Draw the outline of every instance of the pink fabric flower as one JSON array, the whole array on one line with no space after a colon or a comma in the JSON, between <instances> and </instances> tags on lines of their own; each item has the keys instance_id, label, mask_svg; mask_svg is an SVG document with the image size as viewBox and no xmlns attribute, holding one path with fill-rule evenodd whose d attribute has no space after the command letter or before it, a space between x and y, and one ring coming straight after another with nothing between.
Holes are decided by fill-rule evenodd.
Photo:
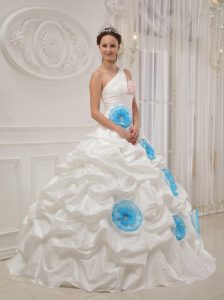
<instances>
[{"instance_id":1,"label":"pink fabric flower","mask_svg":"<svg viewBox=\"0 0 224 300\"><path fill-rule=\"evenodd\" d=\"M127 85L127 93L130 94L135 95L136 91L136 85L134 81L135 80L128 80Z\"/></svg>"}]
</instances>

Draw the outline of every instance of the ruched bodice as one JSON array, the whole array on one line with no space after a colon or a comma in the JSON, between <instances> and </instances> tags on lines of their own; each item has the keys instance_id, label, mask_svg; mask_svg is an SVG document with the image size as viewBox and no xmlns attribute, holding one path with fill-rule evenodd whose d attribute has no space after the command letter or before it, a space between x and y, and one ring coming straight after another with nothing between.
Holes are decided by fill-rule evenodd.
<instances>
[{"instance_id":1,"label":"ruched bodice","mask_svg":"<svg viewBox=\"0 0 224 300\"><path fill-rule=\"evenodd\" d=\"M119 70L115 76L109 81L103 89L102 94L102 100L104 107L103 113L108 117L109 112L111 108L118 105L122 105L128 107L131 112L132 108L132 102L134 95L129 93L128 92L128 81L126 77L125 73L123 69L119 69Z\"/></svg>"}]
</instances>

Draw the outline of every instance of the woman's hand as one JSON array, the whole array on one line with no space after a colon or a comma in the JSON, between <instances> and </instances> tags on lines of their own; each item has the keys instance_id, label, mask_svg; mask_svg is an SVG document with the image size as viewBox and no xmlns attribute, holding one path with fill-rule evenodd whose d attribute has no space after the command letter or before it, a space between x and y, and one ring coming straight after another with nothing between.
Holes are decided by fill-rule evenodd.
<instances>
[{"instance_id":1,"label":"woman's hand","mask_svg":"<svg viewBox=\"0 0 224 300\"><path fill-rule=\"evenodd\" d=\"M133 124L130 128L129 130L130 136L130 140L132 144L136 144L139 134L139 126L137 124Z\"/></svg>"},{"instance_id":2,"label":"woman's hand","mask_svg":"<svg viewBox=\"0 0 224 300\"><path fill-rule=\"evenodd\" d=\"M129 142L133 144L136 144L139 134L139 126L135 124L133 125L129 128L129 130L130 131L126 130L120 126L118 126L117 130L116 130L120 137L127 140Z\"/></svg>"},{"instance_id":3,"label":"woman's hand","mask_svg":"<svg viewBox=\"0 0 224 300\"><path fill-rule=\"evenodd\" d=\"M117 130L116 130L120 137L127 140L127 141L131 143L130 136L130 134L128 130L126 130L120 126L118 126Z\"/></svg>"}]
</instances>

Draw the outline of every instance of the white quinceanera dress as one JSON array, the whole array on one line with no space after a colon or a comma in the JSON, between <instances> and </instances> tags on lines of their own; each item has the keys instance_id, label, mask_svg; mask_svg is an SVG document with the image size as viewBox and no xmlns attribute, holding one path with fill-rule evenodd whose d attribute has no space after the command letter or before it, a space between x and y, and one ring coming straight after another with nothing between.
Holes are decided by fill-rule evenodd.
<instances>
[{"instance_id":1,"label":"white quinceanera dress","mask_svg":"<svg viewBox=\"0 0 224 300\"><path fill-rule=\"evenodd\" d=\"M137 143L134 145L123 139L114 131L98 125L80 141L73 151L67 153L65 161L56 166L55 175L40 193L38 201L32 204L23 222L21 230L17 237L18 245L16 255L6 263L11 275L27 276L36 284L49 287L72 286L89 291L114 291L150 289L156 286L171 286L189 283L199 279L205 279L216 270L216 260L204 248L200 233L197 210L192 211L191 203L187 200L188 195L181 185L177 182L164 162L164 158L156 153L152 146L141 131ZM105 116L128 130L132 123L132 102L134 94L133 81L127 81L124 70L120 69L102 91L102 98Z\"/></svg>"}]
</instances>

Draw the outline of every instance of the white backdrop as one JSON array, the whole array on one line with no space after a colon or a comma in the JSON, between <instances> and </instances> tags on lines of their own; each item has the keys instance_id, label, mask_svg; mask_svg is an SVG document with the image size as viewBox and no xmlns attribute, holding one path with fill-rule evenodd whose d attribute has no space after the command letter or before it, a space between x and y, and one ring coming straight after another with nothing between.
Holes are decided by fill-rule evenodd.
<instances>
[{"instance_id":1,"label":"white backdrop","mask_svg":"<svg viewBox=\"0 0 224 300\"><path fill-rule=\"evenodd\" d=\"M83 136L95 125L95 121L91 119L89 107L89 89L88 85L91 73L99 64L101 59L96 44L96 34L106 22L107 15L104 0L84 0L80 1L64 0L45 1L37 0L10 0L6 1L0 0L0 22L3 22L4 18L13 11L25 7L43 6L57 11L75 20L75 27L81 26L90 38L87 41L87 49L92 55L92 59L78 76L60 80L50 80L32 76L27 72L23 72L14 67L6 58L0 49L0 77L1 81L0 90L0 199L0 258L4 258L13 254L15 243L15 237L20 227L22 219L25 215L31 203L37 199L40 190L54 174L55 165L64 159L65 153L73 149ZM45 41L58 42L54 27L50 27L45 34ZM28 35L20 33L9 38L15 42L24 42ZM48 45L51 57L59 55L57 47L53 49L53 43L52 48ZM2 44L6 41L7 36L1 30L1 39ZM66 21L62 15L59 21ZM19 51L16 58L21 58ZM48 36L53 37L47 40ZM78 71L83 67L79 66Z\"/></svg>"}]
</instances>

